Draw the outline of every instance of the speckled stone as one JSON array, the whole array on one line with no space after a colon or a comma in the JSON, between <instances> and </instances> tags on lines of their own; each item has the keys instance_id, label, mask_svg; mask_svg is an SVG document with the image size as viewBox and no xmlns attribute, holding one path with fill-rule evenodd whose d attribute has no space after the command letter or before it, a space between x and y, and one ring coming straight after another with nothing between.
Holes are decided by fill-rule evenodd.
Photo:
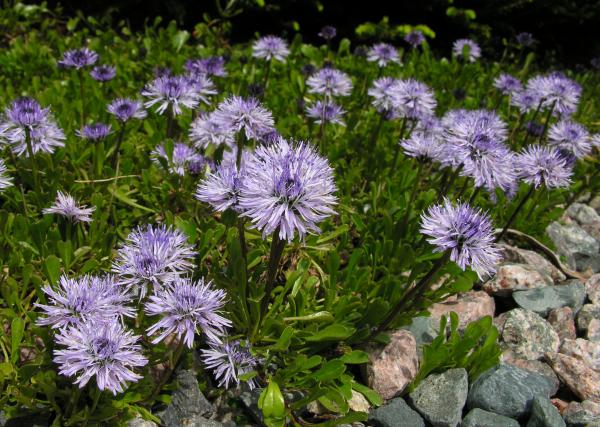
<instances>
[{"instance_id":1,"label":"speckled stone","mask_svg":"<svg viewBox=\"0 0 600 427\"><path fill-rule=\"evenodd\" d=\"M554 284L552 278L548 275L527 264L517 264L505 263L500 265L497 269L496 276L483 284L482 287L488 294L496 296L509 296L513 292L519 290L523 290L546 287Z\"/></svg>"},{"instance_id":2,"label":"speckled stone","mask_svg":"<svg viewBox=\"0 0 600 427\"><path fill-rule=\"evenodd\" d=\"M549 323L535 313L519 308L507 312L506 318L502 332L503 346L509 349L519 358L532 360L541 358L546 352L555 352L559 350L560 340L557 334Z\"/></svg>"},{"instance_id":3,"label":"speckled stone","mask_svg":"<svg viewBox=\"0 0 600 427\"><path fill-rule=\"evenodd\" d=\"M460 427L520 427L519 423L514 419L477 408L470 411L461 422Z\"/></svg>"},{"instance_id":4,"label":"speckled stone","mask_svg":"<svg viewBox=\"0 0 600 427\"><path fill-rule=\"evenodd\" d=\"M586 297L585 287L579 280L573 280L568 284L528 290L522 291L517 291L512 294L513 298L518 305L522 308L536 313L545 318L552 309L568 306L576 313L581 309Z\"/></svg>"},{"instance_id":5,"label":"speckled stone","mask_svg":"<svg viewBox=\"0 0 600 427\"><path fill-rule=\"evenodd\" d=\"M533 400L530 417L526 427L565 427L566 425L558 410L554 406L550 400L542 396L536 396Z\"/></svg>"}]
</instances>

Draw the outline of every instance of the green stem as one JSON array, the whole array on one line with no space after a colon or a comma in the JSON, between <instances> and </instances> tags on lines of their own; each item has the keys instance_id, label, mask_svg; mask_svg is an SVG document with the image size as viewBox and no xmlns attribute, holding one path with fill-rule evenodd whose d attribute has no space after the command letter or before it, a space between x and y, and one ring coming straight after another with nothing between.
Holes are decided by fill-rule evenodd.
<instances>
[{"instance_id":1,"label":"green stem","mask_svg":"<svg viewBox=\"0 0 600 427\"><path fill-rule=\"evenodd\" d=\"M84 424L82 425L86 426L88 424L90 416L94 413L98 405L102 392L100 389L97 389L95 393L95 394L92 406L89 412L87 412L85 417Z\"/></svg>"},{"instance_id":2,"label":"green stem","mask_svg":"<svg viewBox=\"0 0 600 427\"><path fill-rule=\"evenodd\" d=\"M112 164L113 170L117 166L120 154L120 150L124 137L124 136L126 125L124 121L119 132L117 139L112 157Z\"/></svg>"},{"instance_id":3,"label":"green stem","mask_svg":"<svg viewBox=\"0 0 600 427\"><path fill-rule=\"evenodd\" d=\"M412 209L413 204L418 190L420 186L422 177L421 175L423 163L419 161L418 163L415 181L412 189L408 205L401 223L403 227L402 231L402 235L399 237L404 237L408 228L408 223ZM397 245L396 241L394 246L398 246Z\"/></svg>"},{"instance_id":4,"label":"green stem","mask_svg":"<svg viewBox=\"0 0 600 427\"><path fill-rule=\"evenodd\" d=\"M39 173L36 160L33 149L30 130L27 127L25 131L25 136L28 155L30 163L32 170L34 181L34 187L37 194L38 200L41 195L41 189L39 177Z\"/></svg>"},{"instance_id":5,"label":"green stem","mask_svg":"<svg viewBox=\"0 0 600 427\"><path fill-rule=\"evenodd\" d=\"M103 168L104 158L104 143L101 139L100 141L96 141L95 145L94 162L94 175L93 175L96 179L101 177Z\"/></svg>"},{"instance_id":6,"label":"green stem","mask_svg":"<svg viewBox=\"0 0 600 427\"><path fill-rule=\"evenodd\" d=\"M496 238L497 242L501 240L505 234L508 229L512 224L517 215L530 197L533 193L535 189L535 186L531 185L529 190L527 193L518 205L508 220L500 233Z\"/></svg>"},{"instance_id":7,"label":"green stem","mask_svg":"<svg viewBox=\"0 0 600 427\"><path fill-rule=\"evenodd\" d=\"M261 314L259 324L263 322L269 303L271 294L274 288L276 277L286 241L279 238L279 227L273 232L272 239L267 274L267 281L265 287L265 292L261 304Z\"/></svg>"},{"instance_id":8,"label":"green stem","mask_svg":"<svg viewBox=\"0 0 600 427\"><path fill-rule=\"evenodd\" d=\"M80 87L81 110L80 113L80 128L83 129L85 122L86 115L85 110L84 86L84 84L83 70L79 68L78 72Z\"/></svg>"},{"instance_id":9,"label":"green stem","mask_svg":"<svg viewBox=\"0 0 600 427\"><path fill-rule=\"evenodd\" d=\"M265 74L264 74L262 86L263 86L265 93L268 86L269 79L271 68L271 64L272 60L268 60L267 62Z\"/></svg>"},{"instance_id":10,"label":"green stem","mask_svg":"<svg viewBox=\"0 0 600 427\"><path fill-rule=\"evenodd\" d=\"M548 111L548 112L545 119L544 126L543 130L538 141L541 145L546 135L549 125L550 120L556 104L556 102L553 102L553 103Z\"/></svg>"},{"instance_id":11,"label":"green stem","mask_svg":"<svg viewBox=\"0 0 600 427\"><path fill-rule=\"evenodd\" d=\"M438 194L438 201L442 199L442 198L446 193L450 191L456 179L460 173L463 167L463 163L461 165L457 167L443 187L440 187L440 191Z\"/></svg>"},{"instance_id":12,"label":"green stem","mask_svg":"<svg viewBox=\"0 0 600 427\"><path fill-rule=\"evenodd\" d=\"M241 167L243 150L246 140L245 136L245 132L243 130L238 133L237 140L236 166L238 171L239 171Z\"/></svg>"}]
</instances>

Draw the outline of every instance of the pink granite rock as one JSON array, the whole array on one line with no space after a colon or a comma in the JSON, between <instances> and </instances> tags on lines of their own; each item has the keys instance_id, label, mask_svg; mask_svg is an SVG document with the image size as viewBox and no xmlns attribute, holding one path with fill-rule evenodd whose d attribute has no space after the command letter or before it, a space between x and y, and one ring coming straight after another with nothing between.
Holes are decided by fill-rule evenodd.
<instances>
[{"instance_id":1,"label":"pink granite rock","mask_svg":"<svg viewBox=\"0 0 600 427\"><path fill-rule=\"evenodd\" d=\"M546 258L534 251L523 249L505 244L500 244L504 262L511 263L526 264L551 277L556 282L566 280L566 276L548 260Z\"/></svg>"},{"instance_id":2,"label":"pink granite rock","mask_svg":"<svg viewBox=\"0 0 600 427\"><path fill-rule=\"evenodd\" d=\"M600 319L592 319L588 325L586 336L589 341L597 343L600 343Z\"/></svg>"},{"instance_id":3,"label":"pink granite rock","mask_svg":"<svg viewBox=\"0 0 600 427\"><path fill-rule=\"evenodd\" d=\"M573 357L584 362L590 368L600 373L600 343L593 342L580 338L574 340L568 339L563 342L560 348L559 352L566 355Z\"/></svg>"},{"instance_id":4,"label":"pink granite rock","mask_svg":"<svg viewBox=\"0 0 600 427\"><path fill-rule=\"evenodd\" d=\"M547 320L557 333L561 341L561 342L566 339L576 339L576 328L572 308L564 306L566 307L557 308L551 311L548 316Z\"/></svg>"},{"instance_id":5,"label":"pink granite rock","mask_svg":"<svg viewBox=\"0 0 600 427\"><path fill-rule=\"evenodd\" d=\"M536 268L525 264L503 264L498 267L496 276L483 284L483 288L489 295L504 296L509 296L513 291L520 290L524 290L552 286L554 283L550 276L537 270Z\"/></svg>"},{"instance_id":6,"label":"pink granite rock","mask_svg":"<svg viewBox=\"0 0 600 427\"><path fill-rule=\"evenodd\" d=\"M548 353L544 356L557 375L567 386L571 391L583 400L589 399L595 402L600 402L600 374L589 367L581 360L561 353L560 353Z\"/></svg>"},{"instance_id":7,"label":"pink granite rock","mask_svg":"<svg viewBox=\"0 0 600 427\"><path fill-rule=\"evenodd\" d=\"M495 306L494 299L485 292L481 291L471 291L460 294L455 298L450 298L443 302L434 304L428 309L434 322L439 323L440 318L444 315L448 315L451 312L455 312L459 318L459 329L465 328L468 323L475 321L485 316L494 316Z\"/></svg>"},{"instance_id":8,"label":"pink granite rock","mask_svg":"<svg viewBox=\"0 0 600 427\"><path fill-rule=\"evenodd\" d=\"M600 274L595 274L588 279L585 283L586 292L589 299L593 304L600 304Z\"/></svg>"}]
</instances>

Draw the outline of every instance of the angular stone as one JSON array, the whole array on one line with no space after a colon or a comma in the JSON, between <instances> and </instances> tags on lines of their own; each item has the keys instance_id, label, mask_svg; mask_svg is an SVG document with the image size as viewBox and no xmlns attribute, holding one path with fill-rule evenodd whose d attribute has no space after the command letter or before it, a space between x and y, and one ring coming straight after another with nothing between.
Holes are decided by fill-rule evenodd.
<instances>
[{"instance_id":1,"label":"angular stone","mask_svg":"<svg viewBox=\"0 0 600 427\"><path fill-rule=\"evenodd\" d=\"M479 376L472 385L468 395L467 404L469 409L478 408L512 418L519 418L528 412L534 397L538 395L550 397L554 386L549 379L541 375L509 365L501 364L488 370Z\"/></svg>"},{"instance_id":2,"label":"angular stone","mask_svg":"<svg viewBox=\"0 0 600 427\"><path fill-rule=\"evenodd\" d=\"M563 418L569 427L600 427L600 404L589 401L584 401L582 402L571 402L562 414Z\"/></svg>"},{"instance_id":3,"label":"angular stone","mask_svg":"<svg viewBox=\"0 0 600 427\"><path fill-rule=\"evenodd\" d=\"M588 279L585 283L586 292L589 300L594 304L600 304L600 274L595 274Z\"/></svg>"},{"instance_id":4,"label":"angular stone","mask_svg":"<svg viewBox=\"0 0 600 427\"><path fill-rule=\"evenodd\" d=\"M552 279L548 274L542 273L535 268L525 264L510 264L506 263L499 266L495 277L482 285L483 289L489 294L497 296L509 296L513 291L540 288L553 285L554 283Z\"/></svg>"},{"instance_id":5,"label":"angular stone","mask_svg":"<svg viewBox=\"0 0 600 427\"><path fill-rule=\"evenodd\" d=\"M579 338L575 340L565 340L562 344L559 351L561 353L573 357L582 361L589 367L596 371L600 372L600 344Z\"/></svg>"},{"instance_id":6,"label":"angular stone","mask_svg":"<svg viewBox=\"0 0 600 427\"><path fill-rule=\"evenodd\" d=\"M457 300L452 300L434 304L429 309L433 321L438 323L442 315L447 315L451 312L455 312L458 316L459 320L459 330L463 329L470 323L486 316L494 317L495 305L494 299L485 292L481 291L471 291L457 295Z\"/></svg>"},{"instance_id":7,"label":"angular stone","mask_svg":"<svg viewBox=\"0 0 600 427\"><path fill-rule=\"evenodd\" d=\"M568 306L576 313L582 306L586 297L585 286L577 280L573 280L569 284L514 292L512 295L516 303L522 308L536 313L545 318L552 309Z\"/></svg>"},{"instance_id":8,"label":"angular stone","mask_svg":"<svg viewBox=\"0 0 600 427\"><path fill-rule=\"evenodd\" d=\"M553 222L546 228L546 232L557 248L559 254L565 256L569 265L578 271L584 271L589 268L594 272L600 271L600 242L593 237L587 232L575 224L562 225L557 222Z\"/></svg>"},{"instance_id":9,"label":"angular stone","mask_svg":"<svg viewBox=\"0 0 600 427\"><path fill-rule=\"evenodd\" d=\"M578 203L574 203L565 211L568 216L582 225L585 224L591 224L600 221L600 215L591 207L584 204Z\"/></svg>"},{"instance_id":10,"label":"angular stone","mask_svg":"<svg viewBox=\"0 0 600 427\"><path fill-rule=\"evenodd\" d=\"M410 395L410 400L414 408L431 424L435 427L456 427L461 420L462 410L466 401L468 392L468 376L466 370L462 368L450 369L443 373L439 374L432 374L425 378Z\"/></svg>"},{"instance_id":11,"label":"angular stone","mask_svg":"<svg viewBox=\"0 0 600 427\"><path fill-rule=\"evenodd\" d=\"M600 241L600 221L597 221L597 222L586 224L581 225L581 228L586 231L586 232L597 240Z\"/></svg>"},{"instance_id":12,"label":"angular stone","mask_svg":"<svg viewBox=\"0 0 600 427\"><path fill-rule=\"evenodd\" d=\"M384 399L390 399L403 392L407 385L415 378L419 364L416 345L416 340L410 332L405 330L398 330L391 334L390 338L390 342L383 347L372 347L368 349L370 363L365 366L367 385L375 390Z\"/></svg>"},{"instance_id":13,"label":"angular stone","mask_svg":"<svg viewBox=\"0 0 600 427\"><path fill-rule=\"evenodd\" d=\"M250 391L245 391L240 394L239 398L246 410L250 415L259 425L263 425L263 417L262 412L258 406L258 401L261 394L263 390L262 388L256 388Z\"/></svg>"},{"instance_id":14,"label":"angular stone","mask_svg":"<svg viewBox=\"0 0 600 427\"><path fill-rule=\"evenodd\" d=\"M512 351L516 357L529 360L538 359L546 352L554 352L558 351L560 341L557 334L548 322L535 313L521 309L513 309L507 313L506 320L502 332L503 345Z\"/></svg>"},{"instance_id":15,"label":"angular stone","mask_svg":"<svg viewBox=\"0 0 600 427\"><path fill-rule=\"evenodd\" d=\"M502 248L503 261L507 263L511 263L526 264L534 268L540 272L551 277L556 282L566 280L566 276L548 260L543 256L534 251L519 248L500 243L501 250Z\"/></svg>"},{"instance_id":16,"label":"angular stone","mask_svg":"<svg viewBox=\"0 0 600 427\"><path fill-rule=\"evenodd\" d=\"M360 393L353 390L351 392L352 394L351 399L348 400L349 407L352 411L368 413L371 406L365 397Z\"/></svg>"},{"instance_id":17,"label":"angular stone","mask_svg":"<svg viewBox=\"0 0 600 427\"><path fill-rule=\"evenodd\" d=\"M528 371L542 375L548 379L553 386L550 395L555 395L560 386L560 381L550 366L545 362L538 360L525 360L512 357L512 352L507 351L502 354L502 362L509 364Z\"/></svg>"},{"instance_id":18,"label":"angular stone","mask_svg":"<svg viewBox=\"0 0 600 427\"><path fill-rule=\"evenodd\" d=\"M533 400L531 412L531 415L527 424L526 427L565 427L566 425L558 410L555 408L550 400L541 396L536 396Z\"/></svg>"},{"instance_id":19,"label":"angular stone","mask_svg":"<svg viewBox=\"0 0 600 427\"><path fill-rule=\"evenodd\" d=\"M565 339L576 339L576 330L573 312L570 307L562 307L551 310L549 314L547 320L557 333L561 342Z\"/></svg>"},{"instance_id":20,"label":"angular stone","mask_svg":"<svg viewBox=\"0 0 600 427\"><path fill-rule=\"evenodd\" d=\"M519 423L514 419L483 410L478 408L474 408L469 412L461 422L460 427L519 427Z\"/></svg>"},{"instance_id":21,"label":"angular stone","mask_svg":"<svg viewBox=\"0 0 600 427\"><path fill-rule=\"evenodd\" d=\"M600 343L600 319L592 319L588 325L587 331L586 332L586 336L589 341L596 342Z\"/></svg>"},{"instance_id":22,"label":"angular stone","mask_svg":"<svg viewBox=\"0 0 600 427\"><path fill-rule=\"evenodd\" d=\"M578 330L584 333L586 332L590 323L592 319L600 319L600 304L585 304L581 309L578 314L576 319L577 325Z\"/></svg>"},{"instance_id":23,"label":"angular stone","mask_svg":"<svg viewBox=\"0 0 600 427\"><path fill-rule=\"evenodd\" d=\"M127 427L158 427L158 426L155 422L143 419L143 418L138 416L138 417L132 419L127 421Z\"/></svg>"},{"instance_id":24,"label":"angular stone","mask_svg":"<svg viewBox=\"0 0 600 427\"><path fill-rule=\"evenodd\" d=\"M402 328L411 332L415 339L418 347L420 347L424 344L428 344L432 342L434 338L438 335L439 325L439 320L437 321L429 317L421 316L413 317L411 324L402 327Z\"/></svg>"},{"instance_id":25,"label":"angular stone","mask_svg":"<svg viewBox=\"0 0 600 427\"><path fill-rule=\"evenodd\" d=\"M179 370L176 377L177 389L173 392L170 403L161 415L161 420L165 427L176 427L186 423L190 424L195 421L200 422L203 415L212 413L213 409L211 404L200 391L198 382L194 373L190 370Z\"/></svg>"},{"instance_id":26,"label":"angular stone","mask_svg":"<svg viewBox=\"0 0 600 427\"><path fill-rule=\"evenodd\" d=\"M547 353L545 357L560 379L568 386L570 390L582 399L588 399L596 401L600 401L600 374L588 366L581 360L573 357L558 353Z\"/></svg>"},{"instance_id":27,"label":"angular stone","mask_svg":"<svg viewBox=\"0 0 600 427\"><path fill-rule=\"evenodd\" d=\"M373 426L378 427L425 427L425 424L421 416L406 403L403 398L399 397L391 400L386 404L371 411L368 418L368 422Z\"/></svg>"}]
</instances>

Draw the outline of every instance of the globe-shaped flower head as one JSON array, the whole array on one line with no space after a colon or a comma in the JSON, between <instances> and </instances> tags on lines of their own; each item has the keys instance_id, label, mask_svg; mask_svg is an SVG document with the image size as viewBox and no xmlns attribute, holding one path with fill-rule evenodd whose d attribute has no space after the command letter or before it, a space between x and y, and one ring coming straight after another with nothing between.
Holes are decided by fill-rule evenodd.
<instances>
[{"instance_id":1,"label":"globe-shaped flower head","mask_svg":"<svg viewBox=\"0 0 600 427\"><path fill-rule=\"evenodd\" d=\"M94 376L99 390L109 390L115 395L124 391L128 382L136 382L143 377L134 372L133 368L145 366L148 361L141 353L142 349L138 343L139 337L134 335L123 326L118 319L114 318L109 321L87 322L62 330L55 338L57 345L64 348L54 350L54 362L60 366L59 373L66 376L77 376L75 383L82 389Z\"/></svg>"},{"instance_id":2,"label":"globe-shaped flower head","mask_svg":"<svg viewBox=\"0 0 600 427\"><path fill-rule=\"evenodd\" d=\"M404 80L398 80L392 88L392 96L394 99L394 105L400 116L415 120L424 117L428 117L433 115L437 104L433 93L429 87L423 83L413 79L408 79Z\"/></svg>"},{"instance_id":3,"label":"globe-shaped flower head","mask_svg":"<svg viewBox=\"0 0 600 427\"><path fill-rule=\"evenodd\" d=\"M515 38L518 44L523 47L528 47L532 46L535 42L534 38L532 34L527 32L520 32L522 33L517 34Z\"/></svg>"},{"instance_id":4,"label":"globe-shaped flower head","mask_svg":"<svg viewBox=\"0 0 600 427\"><path fill-rule=\"evenodd\" d=\"M344 111L341 106L331 101L325 101L317 100L316 102L308 106L306 109L307 116L313 118L317 124L331 123L345 126L343 119Z\"/></svg>"},{"instance_id":5,"label":"globe-shaped flower head","mask_svg":"<svg viewBox=\"0 0 600 427\"><path fill-rule=\"evenodd\" d=\"M249 160L247 166L248 170L239 201L239 205L244 211L242 215L249 217L254 227L262 231L263 238L275 232L281 240L293 241L296 232L302 239L309 232L319 232L318 223L335 213L333 209L337 201L333 194L336 190L333 178L333 172L326 159L320 156L311 145L303 142L291 144L281 137L278 142L269 146L259 146Z\"/></svg>"},{"instance_id":6,"label":"globe-shaped flower head","mask_svg":"<svg viewBox=\"0 0 600 427\"><path fill-rule=\"evenodd\" d=\"M184 66L187 71L191 73L202 74L209 76L223 77L227 75L225 68L225 59L219 55L214 57L210 57L198 59L193 59L187 60Z\"/></svg>"},{"instance_id":7,"label":"globe-shaped flower head","mask_svg":"<svg viewBox=\"0 0 600 427\"><path fill-rule=\"evenodd\" d=\"M211 78L205 74L190 73L186 75L189 84L193 89L197 95L199 101L210 106L211 102L210 97L217 94L217 91Z\"/></svg>"},{"instance_id":8,"label":"globe-shaped flower head","mask_svg":"<svg viewBox=\"0 0 600 427\"><path fill-rule=\"evenodd\" d=\"M237 212L241 212L239 205L239 200L240 194L246 175L246 171L245 164L248 159L243 160L239 171L234 161L224 161L216 167L215 171L211 173L203 180L199 183L195 197L199 200L208 203L212 206L214 210L221 212L228 209L232 209Z\"/></svg>"},{"instance_id":9,"label":"globe-shaped flower head","mask_svg":"<svg viewBox=\"0 0 600 427\"><path fill-rule=\"evenodd\" d=\"M352 90L352 81L345 72L331 68L323 68L310 76L307 80L308 92L312 94L324 95L329 97L340 96L348 96Z\"/></svg>"},{"instance_id":10,"label":"globe-shaped flower head","mask_svg":"<svg viewBox=\"0 0 600 427\"><path fill-rule=\"evenodd\" d=\"M108 112L116 117L120 122L126 122L133 118L142 119L146 117L148 113L144 109L141 102L127 98L118 98L113 101L107 108Z\"/></svg>"},{"instance_id":11,"label":"globe-shaped flower head","mask_svg":"<svg viewBox=\"0 0 600 427\"><path fill-rule=\"evenodd\" d=\"M243 344L238 340L230 342L222 343L209 343L210 349L206 350L202 350L202 359L205 365L208 369L212 370L215 377L219 382L219 387L229 388L230 383L240 384L240 377L256 369L260 362L249 352L248 343ZM250 390L254 389L257 385L253 378L246 382Z\"/></svg>"},{"instance_id":12,"label":"globe-shaped flower head","mask_svg":"<svg viewBox=\"0 0 600 427\"><path fill-rule=\"evenodd\" d=\"M397 110L399 98L395 94L394 88L398 84L398 80L391 77L380 77L373 82L371 87L368 90L368 95L374 99L370 102L380 113L384 113L387 111Z\"/></svg>"},{"instance_id":13,"label":"globe-shaped flower head","mask_svg":"<svg viewBox=\"0 0 600 427\"><path fill-rule=\"evenodd\" d=\"M253 45L253 57L267 60L268 61L274 59L281 62L285 61L285 59L289 54L289 50L286 41L279 37L270 35L259 38Z\"/></svg>"},{"instance_id":14,"label":"globe-shaped flower head","mask_svg":"<svg viewBox=\"0 0 600 427\"><path fill-rule=\"evenodd\" d=\"M95 207L88 208L78 205L74 198L67 193L65 193L58 191L54 204L51 207L43 209L43 214L56 214L65 217L74 223L81 222L91 222L92 220L91 216L95 210Z\"/></svg>"},{"instance_id":15,"label":"globe-shaped flower head","mask_svg":"<svg viewBox=\"0 0 600 427\"><path fill-rule=\"evenodd\" d=\"M592 145L589 133L583 125L569 120L561 120L551 126L548 132L548 136L549 144L556 147L560 150L564 151L577 158L582 158L591 153Z\"/></svg>"},{"instance_id":16,"label":"globe-shaped flower head","mask_svg":"<svg viewBox=\"0 0 600 427\"><path fill-rule=\"evenodd\" d=\"M455 205L446 198L442 204L430 207L426 214L421 215L421 232L429 237L428 242L435 246L434 252L441 252L450 251L450 258L463 270L469 267L478 274L479 278L483 279L495 272L495 267L501 259L499 248L496 246L491 221L487 214L466 204L460 202Z\"/></svg>"},{"instance_id":17,"label":"globe-shaped flower head","mask_svg":"<svg viewBox=\"0 0 600 427\"><path fill-rule=\"evenodd\" d=\"M96 63L98 59L98 54L94 51L87 48L80 48L82 49L67 50L64 54L62 59L58 62L60 66L67 68L74 68L78 70Z\"/></svg>"},{"instance_id":18,"label":"globe-shaped flower head","mask_svg":"<svg viewBox=\"0 0 600 427\"><path fill-rule=\"evenodd\" d=\"M215 120L224 128L230 129L236 133L244 131L246 138L259 140L263 134L267 133L273 129L274 123L272 113L268 110L255 98L244 98L237 96L232 96L220 103L218 108L215 112Z\"/></svg>"},{"instance_id":19,"label":"globe-shaped flower head","mask_svg":"<svg viewBox=\"0 0 600 427\"><path fill-rule=\"evenodd\" d=\"M537 76L530 79L527 84L527 89L532 92L537 94L542 103L542 108L547 110L552 108L554 113L563 116L568 116L574 113L577 109L581 95L581 86L574 81L566 77L561 73L552 73L545 76Z\"/></svg>"},{"instance_id":20,"label":"globe-shaped flower head","mask_svg":"<svg viewBox=\"0 0 600 427\"><path fill-rule=\"evenodd\" d=\"M513 95L518 92L522 90L522 85L520 81L515 77L505 73L503 73L496 77L493 84L495 88L499 90L502 94L507 95Z\"/></svg>"},{"instance_id":21,"label":"globe-shaped flower head","mask_svg":"<svg viewBox=\"0 0 600 427\"><path fill-rule=\"evenodd\" d=\"M101 140L105 138L110 134L111 130L111 126L107 124L101 123L96 123L91 125L87 125L81 130L75 130L76 135L84 139L91 141L97 141Z\"/></svg>"},{"instance_id":22,"label":"globe-shaped flower head","mask_svg":"<svg viewBox=\"0 0 600 427\"><path fill-rule=\"evenodd\" d=\"M322 28L318 34L318 36L326 40L327 41L329 41L335 38L337 34L337 30L334 26L327 25L323 27Z\"/></svg>"},{"instance_id":23,"label":"globe-shaped flower head","mask_svg":"<svg viewBox=\"0 0 600 427\"><path fill-rule=\"evenodd\" d=\"M158 105L156 111L162 115L169 107L174 115L180 115L183 111L181 106L192 109L198 105L200 97L195 87L186 76L164 76L158 78L147 84L141 94L150 99L143 104L147 108Z\"/></svg>"},{"instance_id":24,"label":"globe-shaped flower head","mask_svg":"<svg viewBox=\"0 0 600 427\"><path fill-rule=\"evenodd\" d=\"M457 39L453 44L453 49L452 49L454 56L455 56L469 62L474 62L481 57L481 50L478 44L473 41L469 39ZM465 56L465 51L468 51L467 56Z\"/></svg>"},{"instance_id":25,"label":"globe-shaped flower head","mask_svg":"<svg viewBox=\"0 0 600 427\"><path fill-rule=\"evenodd\" d=\"M216 112L202 114L192 122L189 134L190 141L192 141L197 148L204 149L211 145L218 146L223 144L227 147L232 148L235 146L235 135L233 129L229 126L229 122L220 120Z\"/></svg>"},{"instance_id":26,"label":"globe-shaped flower head","mask_svg":"<svg viewBox=\"0 0 600 427\"><path fill-rule=\"evenodd\" d=\"M187 171L196 167L200 167L205 164L205 159L191 147L183 143L175 143L170 158L166 150L164 145L160 145L155 148L151 154L155 163L160 164L161 158L168 166L169 173L185 176Z\"/></svg>"},{"instance_id":27,"label":"globe-shaped flower head","mask_svg":"<svg viewBox=\"0 0 600 427\"><path fill-rule=\"evenodd\" d=\"M0 160L0 192L12 186L13 185L12 180L12 179L7 173L7 168L3 160L1 158Z\"/></svg>"},{"instance_id":28,"label":"globe-shaped flower head","mask_svg":"<svg viewBox=\"0 0 600 427\"><path fill-rule=\"evenodd\" d=\"M372 46L369 50L367 54L367 59L368 61L377 63L378 66L382 68L391 63L400 63L400 59L397 51L395 47L389 44L383 43L379 43Z\"/></svg>"},{"instance_id":29,"label":"globe-shaped flower head","mask_svg":"<svg viewBox=\"0 0 600 427\"><path fill-rule=\"evenodd\" d=\"M550 189L567 187L571 184L572 169L565 158L556 148L536 145L531 145L518 154L515 159L516 165L516 171L520 179L536 187L545 186Z\"/></svg>"},{"instance_id":30,"label":"globe-shaped flower head","mask_svg":"<svg viewBox=\"0 0 600 427\"><path fill-rule=\"evenodd\" d=\"M414 49L416 48L425 42L425 37L421 31L417 30L413 30L405 35L404 40Z\"/></svg>"},{"instance_id":31,"label":"globe-shaped flower head","mask_svg":"<svg viewBox=\"0 0 600 427\"><path fill-rule=\"evenodd\" d=\"M95 80L101 82L106 82L112 80L116 75L116 67L107 65L99 65L95 67L90 71L90 76Z\"/></svg>"}]
</instances>

